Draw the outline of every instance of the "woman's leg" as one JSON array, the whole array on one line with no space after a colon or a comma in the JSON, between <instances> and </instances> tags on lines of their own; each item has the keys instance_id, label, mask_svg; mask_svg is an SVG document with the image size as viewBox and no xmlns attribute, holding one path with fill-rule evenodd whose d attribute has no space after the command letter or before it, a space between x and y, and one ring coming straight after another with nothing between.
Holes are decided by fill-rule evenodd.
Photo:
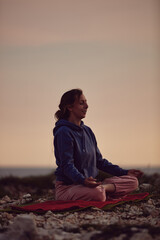
<instances>
[{"instance_id":1,"label":"woman's leg","mask_svg":"<svg viewBox=\"0 0 160 240\"><path fill-rule=\"evenodd\" d=\"M133 191L137 189L138 187L138 181L136 177L127 175L124 175L124 176L107 178L103 181L103 185L105 186L110 185L115 186L115 191L108 191L107 190L106 188L106 194L107 192L109 193L109 196L120 197L121 197L128 194Z\"/></svg>"},{"instance_id":2,"label":"woman's leg","mask_svg":"<svg viewBox=\"0 0 160 240\"><path fill-rule=\"evenodd\" d=\"M93 188L90 188L83 185L78 185L74 184L70 185L65 185L61 182L56 182L55 186L56 192L56 200L65 200L63 201L72 200L77 200L94 201L105 201L106 199L106 195L105 188L101 185L97 187Z\"/></svg>"},{"instance_id":3,"label":"woman's leg","mask_svg":"<svg viewBox=\"0 0 160 240\"><path fill-rule=\"evenodd\" d=\"M137 189L138 185L138 181L136 177L125 175L125 176L106 178L100 186L94 188L90 188L83 185L78 185L74 184L70 185L64 185L63 182L56 182L55 186L56 192L56 200L65 200L63 201L71 200L75 200L96 201L106 201L106 196L115 198L121 197Z\"/></svg>"},{"instance_id":4,"label":"woman's leg","mask_svg":"<svg viewBox=\"0 0 160 240\"><path fill-rule=\"evenodd\" d=\"M106 192L112 193L115 192L116 189L115 184L111 183L106 183L108 184L103 183L103 186Z\"/></svg>"}]
</instances>

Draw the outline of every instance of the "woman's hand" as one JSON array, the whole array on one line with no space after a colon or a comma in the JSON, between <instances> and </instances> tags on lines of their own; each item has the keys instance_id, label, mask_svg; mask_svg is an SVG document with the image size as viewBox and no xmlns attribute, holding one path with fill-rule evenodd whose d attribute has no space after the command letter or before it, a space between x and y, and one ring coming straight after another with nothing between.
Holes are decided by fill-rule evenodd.
<instances>
[{"instance_id":1,"label":"woman's hand","mask_svg":"<svg viewBox=\"0 0 160 240\"><path fill-rule=\"evenodd\" d=\"M88 177L90 178L86 178L84 182L84 185L88 187L92 187L90 188L94 187L93 188L98 186L102 183L100 182L96 182L96 178L95 180L93 177Z\"/></svg>"},{"instance_id":2,"label":"woman's hand","mask_svg":"<svg viewBox=\"0 0 160 240\"><path fill-rule=\"evenodd\" d=\"M142 171L134 169L131 169L128 171L128 175L133 176L138 178L142 177L144 173Z\"/></svg>"}]
</instances>

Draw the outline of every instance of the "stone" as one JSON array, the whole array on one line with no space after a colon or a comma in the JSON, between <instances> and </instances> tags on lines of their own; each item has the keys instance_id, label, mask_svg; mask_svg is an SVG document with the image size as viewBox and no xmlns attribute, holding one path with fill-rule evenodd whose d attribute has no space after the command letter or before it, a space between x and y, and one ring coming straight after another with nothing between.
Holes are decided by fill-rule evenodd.
<instances>
[{"instance_id":1,"label":"stone","mask_svg":"<svg viewBox=\"0 0 160 240\"><path fill-rule=\"evenodd\" d=\"M111 225L116 224L119 222L119 217L117 216L113 216L112 218L111 216L110 223Z\"/></svg>"},{"instance_id":2,"label":"stone","mask_svg":"<svg viewBox=\"0 0 160 240\"><path fill-rule=\"evenodd\" d=\"M36 216L35 218L36 226L39 227L44 227L45 220L43 216Z\"/></svg>"},{"instance_id":3,"label":"stone","mask_svg":"<svg viewBox=\"0 0 160 240\"><path fill-rule=\"evenodd\" d=\"M21 204L23 204L27 203L26 200L27 199L22 199L21 202Z\"/></svg>"},{"instance_id":4,"label":"stone","mask_svg":"<svg viewBox=\"0 0 160 240\"><path fill-rule=\"evenodd\" d=\"M148 183L144 183L139 186L140 190L147 191L151 189L152 187L152 185Z\"/></svg>"},{"instance_id":5,"label":"stone","mask_svg":"<svg viewBox=\"0 0 160 240\"><path fill-rule=\"evenodd\" d=\"M144 233L148 233L148 229L144 228L146 229L141 229L141 232Z\"/></svg>"},{"instance_id":6,"label":"stone","mask_svg":"<svg viewBox=\"0 0 160 240\"><path fill-rule=\"evenodd\" d=\"M157 225L158 221L156 218L151 218L150 223L153 227L154 226Z\"/></svg>"},{"instance_id":7,"label":"stone","mask_svg":"<svg viewBox=\"0 0 160 240\"><path fill-rule=\"evenodd\" d=\"M150 205L155 205L155 203L153 199L150 199L146 202Z\"/></svg>"},{"instance_id":8,"label":"stone","mask_svg":"<svg viewBox=\"0 0 160 240\"><path fill-rule=\"evenodd\" d=\"M34 240L38 240L39 238L37 232L37 231L34 220L29 216L29 215L26 214L16 217L14 223L9 227L8 231L3 234L0 239L3 240L9 239L16 240L30 240L30 239Z\"/></svg>"},{"instance_id":9,"label":"stone","mask_svg":"<svg viewBox=\"0 0 160 240\"><path fill-rule=\"evenodd\" d=\"M74 214L68 214L70 215L66 216L66 220L69 219L73 219L74 218Z\"/></svg>"},{"instance_id":10,"label":"stone","mask_svg":"<svg viewBox=\"0 0 160 240\"><path fill-rule=\"evenodd\" d=\"M38 233L40 237L40 240L42 239L43 240L55 239L53 238L55 237L49 238L49 234L47 230L42 228L37 228ZM52 235L53 235L53 234L52 233Z\"/></svg>"},{"instance_id":11,"label":"stone","mask_svg":"<svg viewBox=\"0 0 160 240\"><path fill-rule=\"evenodd\" d=\"M33 198L30 196L32 195L28 193L28 194L23 195L23 197L21 197L25 199L28 198Z\"/></svg>"},{"instance_id":12,"label":"stone","mask_svg":"<svg viewBox=\"0 0 160 240\"><path fill-rule=\"evenodd\" d=\"M128 213L124 212L121 214L121 218L127 218L127 214Z\"/></svg>"},{"instance_id":13,"label":"stone","mask_svg":"<svg viewBox=\"0 0 160 240\"><path fill-rule=\"evenodd\" d=\"M130 209L131 216L132 215L142 215L143 213L140 208L136 206L132 206Z\"/></svg>"},{"instance_id":14,"label":"stone","mask_svg":"<svg viewBox=\"0 0 160 240\"><path fill-rule=\"evenodd\" d=\"M122 234L117 237L114 237L113 240L121 240L128 239L126 237L128 236L126 234Z\"/></svg>"},{"instance_id":15,"label":"stone","mask_svg":"<svg viewBox=\"0 0 160 240\"><path fill-rule=\"evenodd\" d=\"M64 237L62 232L59 234L54 234L54 239L57 240L64 240Z\"/></svg>"},{"instance_id":16,"label":"stone","mask_svg":"<svg viewBox=\"0 0 160 240\"><path fill-rule=\"evenodd\" d=\"M87 232L83 233L80 239L87 240L93 239L92 238L93 236L101 233L101 231L94 231L90 232ZM97 237L97 239L98 239L98 238Z\"/></svg>"},{"instance_id":17,"label":"stone","mask_svg":"<svg viewBox=\"0 0 160 240\"><path fill-rule=\"evenodd\" d=\"M131 230L133 232L137 232L138 230L138 228L136 227L132 227Z\"/></svg>"},{"instance_id":18,"label":"stone","mask_svg":"<svg viewBox=\"0 0 160 240\"><path fill-rule=\"evenodd\" d=\"M142 232L138 233L136 233L129 239L132 240L153 240L152 236L150 234Z\"/></svg>"},{"instance_id":19,"label":"stone","mask_svg":"<svg viewBox=\"0 0 160 240\"><path fill-rule=\"evenodd\" d=\"M4 212L2 216L4 216L2 217L8 220L12 220L14 218L13 215L6 212Z\"/></svg>"},{"instance_id":20,"label":"stone","mask_svg":"<svg viewBox=\"0 0 160 240\"><path fill-rule=\"evenodd\" d=\"M110 223L109 219L103 219L103 217L100 221L100 224L105 225L109 225Z\"/></svg>"},{"instance_id":21,"label":"stone","mask_svg":"<svg viewBox=\"0 0 160 240\"><path fill-rule=\"evenodd\" d=\"M148 204L144 204L142 207L143 212L145 216L147 216L151 215L153 217L157 217L159 215L159 211L160 210L156 209L155 205L151 205L147 203Z\"/></svg>"},{"instance_id":22,"label":"stone","mask_svg":"<svg viewBox=\"0 0 160 240\"><path fill-rule=\"evenodd\" d=\"M5 203L10 203L11 201L10 197L7 195L3 197L1 201Z\"/></svg>"},{"instance_id":23,"label":"stone","mask_svg":"<svg viewBox=\"0 0 160 240\"><path fill-rule=\"evenodd\" d=\"M47 211L45 214L45 218L48 218L54 215L52 212L53 211Z\"/></svg>"},{"instance_id":24,"label":"stone","mask_svg":"<svg viewBox=\"0 0 160 240\"><path fill-rule=\"evenodd\" d=\"M125 211L129 211L131 206L128 204L126 204L124 209Z\"/></svg>"},{"instance_id":25,"label":"stone","mask_svg":"<svg viewBox=\"0 0 160 240\"><path fill-rule=\"evenodd\" d=\"M21 204L25 204L31 202L32 201L32 197L31 194L28 193L28 194L23 195L21 200Z\"/></svg>"},{"instance_id":26,"label":"stone","mask_svg":"<svg viewBox=\"0 0 160 240\"><path fill-rule=\"evenodd\" d=\"M66 216L66 214L55 214L55 217L58 218L62 218Z\"/></svg>"},{"instance_id":27,"label":"stone","mask_svg":"<svg viewBox=\"0 0 160 240\"><path fill-rule=\"evenodd\" d=\"M91 207L91 210L96 211L100 211L101 213L102 209L95 207Z\"/></svg>"},{"instance_id":28,"label":"stone","mask_svg":"<svg viewBox=\"0 0 160 240\"><path fill-rule=\"evenodd\" d=\"M79 227L78 229L77 225L69 223L64 223L64 225L63 229L68 232L73 232L76 233L74 232L79 232Z\"/></svg>"},{"instance_id":29,"label":"stone","mask_svg":"<svg viewBox=\"0 0 160 240\"><path fill-rule=\"evenodd\" d=\"M35 220L39 222L40 220L40 222L43 221L44 221L44 216L38 215L39 216L35 216Z\"/></svg>"},{"instance_id":30,"label":"stone","mask_svg":"<svg viewBox=\"0 0 160 240\"><path fill-rule=\"evenodd\" d=\"M44 229L48 230L52 228L51 224L49 222L45 222L47 223L44 223Z\"/></svg>"},{"instance_id":31,"label":"stone","mask_svg":"<svg viewBox=\"0 0 160 240\"><path fill-rule=\"evenodd\" d=\"M95 216L91 215L86 214L84 218L84 219L89 220L91 220L95 218L93 217Z\"/></svg>"}]
</instances>

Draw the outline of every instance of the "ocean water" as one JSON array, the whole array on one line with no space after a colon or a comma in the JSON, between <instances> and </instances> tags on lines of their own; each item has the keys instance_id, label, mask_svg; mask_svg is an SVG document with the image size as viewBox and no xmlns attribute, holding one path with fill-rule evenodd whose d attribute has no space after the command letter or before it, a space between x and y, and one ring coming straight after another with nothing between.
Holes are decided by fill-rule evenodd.
<instances>
[{"instance_id":1,"label":"ocean water","mask_svg":"<svg viewBox=\"0 0 160 240\"><path fill-rule=\"evenodd\" d=\"M56 170L53 168L45 167L41 168L43 167L31 168L26 167L24 168L17 168L1 167L0 170L0 178L8 176L24 177L31 176L39 176L39 175L43 176L54 172ZM160 174L160 167L134 167L135 168L133 169L138 169L143 171L144 173L148 175L152 175L152 174L156 173ZM129 169L133 168L133 167L124 167L122 168Z\"/></svg>"},{"instance_id":2,"label":"ocean water","mask_svg":"<svg viewBox=\"0 0 160 240\"><path fill-rule=\"evenodd\" d=\"M39 167L35 168L29 168L27 167L23 168L17 167L19 168L12 167L14 168L5 167L1 167L0 170L0 178L10 176L22 177L35 176L41 176L39 175L43 176L51 173L54 172L55 169L53 168L48 168L50 167L46 168L47 167L41 168Z\"/></svg>"}]
</instances>

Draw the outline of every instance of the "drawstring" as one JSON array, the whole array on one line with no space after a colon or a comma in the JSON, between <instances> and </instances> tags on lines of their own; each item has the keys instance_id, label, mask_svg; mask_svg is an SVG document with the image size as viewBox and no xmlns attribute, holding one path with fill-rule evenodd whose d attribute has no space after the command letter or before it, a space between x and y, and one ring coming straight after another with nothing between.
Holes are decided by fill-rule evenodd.
<instances>
[{"instance_id":1,"label":"drawstring","mask_svg":"<svg viewBox=\"0 0 160 240\"><path fill-rule=\"evenodd\" d=\"M85 146L85 142L84 129L82 127L82 151L85 152L86 151Z\"/></svg>"}]
</instances>

